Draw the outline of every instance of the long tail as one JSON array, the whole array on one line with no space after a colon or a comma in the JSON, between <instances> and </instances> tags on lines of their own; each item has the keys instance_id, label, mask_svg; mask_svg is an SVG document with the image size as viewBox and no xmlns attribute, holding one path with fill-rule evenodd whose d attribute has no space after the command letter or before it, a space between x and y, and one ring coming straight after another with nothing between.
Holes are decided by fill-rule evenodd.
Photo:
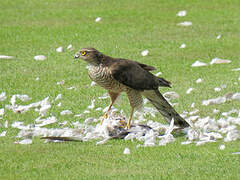
<instances>
[{"instance_id":1,"label":"long tail","mask_svg":"<svg viewBox=\"0 0 240 180\"><path fill-rule=\"evenodd\" d=\"M167 101L158 90L145 90L142 94L150 101L161 114L167 122L171 123L172 118L174 118L174 125L181 127L181 128L188 127L189 125L174 109Z\"/></svg>"}]
</instances>

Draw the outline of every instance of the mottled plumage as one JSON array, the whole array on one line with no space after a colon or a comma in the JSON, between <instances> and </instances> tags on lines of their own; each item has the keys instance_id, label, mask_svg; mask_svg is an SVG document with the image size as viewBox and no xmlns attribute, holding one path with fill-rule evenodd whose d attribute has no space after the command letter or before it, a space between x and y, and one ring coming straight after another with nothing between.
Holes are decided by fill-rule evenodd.
<instances>
[{"instance_id":1,"label":"mottled plumage","mask_svg":"<svg viewBox=\"0 0 240 180\"><path fill-rule=\"evenodd\" d=\"M155 68L151 66L134 61L125 59L118 58L114 58L104 55L95 49L93 48L82 48L77 54L76 52L75 58L80 58L86 61L89 65L88 73L90 78L98 84L107 90L109 94L111 99L111 103L107 112L104 117L106 117L116 99L122 92L126 92L128 96L131 107L131 114L127 126L129 129L134 109L142 105L142 95L144 95L158 110L169 123L173 117L175 124L181 127L185 127L190 126L173 108L165 99L161 94L158 89L158 87L170 87L170 82L162 78L160 78L152 74L150 71L155 70Z\"/></svg>"}]
</instances>

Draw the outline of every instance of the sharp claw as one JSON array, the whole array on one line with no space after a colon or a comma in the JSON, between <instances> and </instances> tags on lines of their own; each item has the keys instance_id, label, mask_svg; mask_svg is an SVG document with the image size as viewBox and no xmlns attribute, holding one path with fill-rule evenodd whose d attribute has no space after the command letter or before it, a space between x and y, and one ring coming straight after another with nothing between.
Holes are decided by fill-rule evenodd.
<instances>
[{"instance_id":1,"label":"sharp claw","mask_svg":"<svg viewBox=\"0 0 240 180\"><path fill-rule=\"evenodd\" d=\"M128 130L129 128L130 130L131 126L128 122L127 127Z\"/></svg>"},{"instance_id":2,"label":"sharp claw","mask_svg":"<svg viewBox=\"0 0 240 180\"><path fill-rule=\"evenodd\" d=\"M108 114L106 112L104 115L104 119L107 119L108 118Z\"/></svg>"}]
</instances>

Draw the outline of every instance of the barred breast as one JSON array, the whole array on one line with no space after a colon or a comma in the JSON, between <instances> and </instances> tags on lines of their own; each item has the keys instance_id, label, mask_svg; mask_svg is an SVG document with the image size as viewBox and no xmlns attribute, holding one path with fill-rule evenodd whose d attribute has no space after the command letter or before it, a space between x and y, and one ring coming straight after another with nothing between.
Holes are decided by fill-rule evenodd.
<instances>
[{"instance_id":1,"label":"barred breast","mask_svg":"<svg viewBox=\"0 0 240 180\"><path fill-rule=\"evenodd\" d=\"M114 79L108 69L109 68L102 67L101 65L99 66L95 66L91 65L93 66L89 66L88 73L91 79L99 85L104 88L113 92L121 93L122 92L126 92L127 95L129 99L129 101L132 107L137 108L138 108L142 107L143 101L141 94L141 92L137 90L135 90L118 82L118 81Z\"/></svg>"},{"instance_id":2,"label":"barred breast","mask_svg":"<svg viewBox=\"0 0 240 180\"><path fill-rule=\"evenodd\" d=\"M99 66L90 65L88 71L89 77L95 82L102 87L108 90L110 90L114 92L118 92L127 91L129 88L126 86L120 83L114 79L113 78L108 70L109 69L105 67Z\"/></svg>"}]
</instances>

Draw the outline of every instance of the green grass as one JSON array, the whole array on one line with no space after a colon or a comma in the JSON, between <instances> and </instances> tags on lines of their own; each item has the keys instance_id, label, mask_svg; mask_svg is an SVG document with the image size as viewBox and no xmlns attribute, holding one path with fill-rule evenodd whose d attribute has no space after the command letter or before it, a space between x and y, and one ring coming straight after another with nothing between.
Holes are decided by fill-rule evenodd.
<instances>
[{"instance_id":1,"label":"green grass","mask_svg":"<svg viewBox=\"0 0 240 180\"><path fill-rule=\"evenodd\" d=\"M72 116L60 116L60 112L65 109L71 109L74 114L83 112L90 103L92 99L102 95L106 91L98 87L90 87L91 82L88 77L85 62L77 63L73 58L74 54L79 48L92 46L108 55L136 60L154 66L163 73L163 77L172 82L173 86L172 90L180 94L176 108L177 112L191 111L190 106L194 101L202 116L219 116L211 113L215 107L222 112L231 110L233 108L239 109L240 101L234 101L220 105L208 106L201 106L202 100L221 96L229 92L239 92L240 88L238 78L240 74L230 69L240 67L239 49L240 45L239 41L240 31L239 10L240 4L239 0L214 0L206 1L187 0L171 1L163 0L159 1L153 0L148 1L130 0L123 1L95 0L68 0L18 0L14 1L6 0L0 2L0 54L11 55L17 58L13 60L0 60L0 92L5 91L8 96L8 100L0 103L0 109L8 103L12 94L27 94L32 98L31 102L36 102L48 96L53 100L60 92L63 96L62 107L53 107L50 112L56 115L59 121L81 121L88 116L99 117L102 113L93 111L88 115L80 119ZM0 179L126 179L239 179L240 156L231 154L232 152L239 151L240 145L239 141L227 143L224 151L218 151L219 143L208 144L198 147L191 145L182 146L183 137L178 137L176 142L163 147L143 148L136 148L137 142L128 142L117 140L113 140L102 146L96 146L95 142L79 143L45 144L36 137L31 145L17 145L13 143L17 133L16 129L8 128L7 137L0 137ZM13 121L23 121L27 124L33 123L38 114L32 110L24 114L15 114L7 109L1 123L8 119L10 125ZM213 57L225 58L233 61L229 64L221 65L214 65L206 67L192 68L191 64L197 60L209 63ZM69 52L57 53L55 49L60 46L66 46L72 43L76 50ZM119 108L129 113L129 105L125 95ZM193 21L193 27L180 27L175 24L183 21ZM47 55L47 60L42 62L35 61L33 57L39 54ZM218 93L214 92L213 88L222 84L226 84L227 88ZM102 107L108 106L108 100L97 100L96 105ZM187 17L177 17L176 13L181 10L187 10ZM130 147L131 154L127 156L122 153L125 147ZM146 49L150 51L148 56L142 57L140 52ZM186 95L186 90L190 87L196 88L190 95ZM203 78L204 82L200 84L194 83L197 78ZM59 86L55 83L65 79L65 85ZM188 46L184 49L178 48L183 42ZM102 21L95 23L96 17L102 17ZM160 115L152 120L163 121ZM71 86L75 86L77 90L66 90ZM215 39L218 34L223 35L220 40ZM166 88L162 88L161 92L170 91ZM36 77L41 79L35 82ZM0 132L6 129L2 127Z\"/></svg>"}]
</instances>

